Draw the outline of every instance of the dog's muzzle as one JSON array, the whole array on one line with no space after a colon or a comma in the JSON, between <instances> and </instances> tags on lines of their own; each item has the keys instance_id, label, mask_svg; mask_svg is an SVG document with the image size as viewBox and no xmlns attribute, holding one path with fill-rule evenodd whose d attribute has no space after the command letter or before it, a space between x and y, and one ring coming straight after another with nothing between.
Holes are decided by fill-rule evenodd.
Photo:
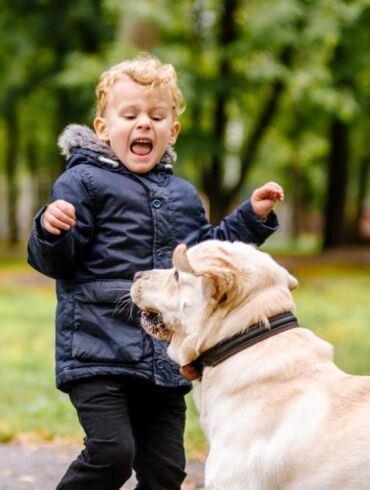
<instances>
[{"instance_id":1,"label":"dog's muzzle","mask_svg":"<svg viewBox=\"0 0 370 490\"><path fill-rule=\"evenodd\" d=\"M160 340L169 342L171 335L171 331L164 324L162 315L158 312L141 311L141 325L146 332L150 335Z\"/></svg>"}]
</instances>

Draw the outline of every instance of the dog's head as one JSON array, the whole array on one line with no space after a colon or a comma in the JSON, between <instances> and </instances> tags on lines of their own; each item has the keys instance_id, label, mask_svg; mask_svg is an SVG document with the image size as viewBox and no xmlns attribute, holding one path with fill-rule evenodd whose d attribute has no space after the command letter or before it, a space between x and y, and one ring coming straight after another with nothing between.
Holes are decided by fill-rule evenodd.
<instances>
[{"instance_id":1,"label":"dog's head","mask_svg":"<svg viewBox=\"0 0 370 490\"><path fill-rule=\"evenodd\" d=\"M294 310L294 304L289 291L297 286L297 280L280 266L267 254L259 251L252 246L237 242L232 243L210 240L188 249L185 244L179 245L173 253L173 269L147 271L137 275L131 289L132 300L142 309L142 325L148 333L162 340L169 342L169 355L180 364L187 364L197 357L200 353L214 344L243 330L253 323L259 322L268 323L268 317L284 312Z\"/></svg>"}]
</instances>

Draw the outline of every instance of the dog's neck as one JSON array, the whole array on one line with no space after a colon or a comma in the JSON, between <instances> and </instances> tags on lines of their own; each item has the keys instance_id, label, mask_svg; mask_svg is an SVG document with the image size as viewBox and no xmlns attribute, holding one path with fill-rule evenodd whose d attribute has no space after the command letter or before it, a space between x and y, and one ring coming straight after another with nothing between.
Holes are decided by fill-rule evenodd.
<instances>
[{"instance_id":1,"label":"dog's neck","mask_svg":"<svg viewBox=\"0 0 370 490\"><path fill-rule=\"evenodd\" d=\"M235 302L232 297L221 307L215 308L209 317L208 312L200 320L197 329L192 323L192 330L198 333L184 337L174 337L169 345L168 352L171 358L175 360L179 365L185 365L190 363L205 351L224 340L237 334L248 330L251 325L260 324L268 326L270 321L267 319L288 311L295 313L295 304L288 288L282 286L278 287L274 286L274 291L267 289L256 294L249 295L246 299L235 308ZM185 332L191 329L183 328Z\"/></svg>"},{"instance_id":2,"label":"dog's neck","mask_svg":"<svg viewBox=\"0 0 370 490\"><path fill-rule=\"evenodd\" d=\"M226 303L223 308L217 308L201 330L201 334L198 339L198 352L200 353L206 350L227 338L247 330L251 326L257 324L269 325L269 318L276 316L287 311L295 312L295 304L289 290L284 286L274 286L273 290L267 289L251 295L246 299L235 309L234 304L232 310Z\"/></svg>"},{"instance_id":3,"label":"dog's neck","mask_svg":"<svg viewBox=\"0 0 370 490\"><path fill-rule=\"evenodd\" d=\"M333 346L305 328L300 327L276 336L271 341L261 343L244 351L241 355L232 357L228 361L213 368L205 369L203 375L202 386L204 381L205 387L211 384L217 388L220 377L228 380L228 394L237 391L244 391L246 394L248 389L255 390L271 390L279 383L283 383L308 371L313 372L324 368L338 373L338 369L333 362ZM224 392L218 394L227 396L224 388ZM294 350L290 347L294 344Z\"/></svg>"},{"instance_id":4,"label":"dog's neck","mask_svg":"<svg viewBox=\"0 0 370 490\"><path fill-rule=\"evenodd\" d=\"M291 329L298 327L297 319L289 312L273 317L269 318L269 327L259 323L249 327L247 331L239 333L235 336L226 339L205 351L196 359L190 364L181 367L181 372L188 380L193 380L201 378L205 367L214 367L242 351L267 339Z\"/></svg>"}]
</instances>

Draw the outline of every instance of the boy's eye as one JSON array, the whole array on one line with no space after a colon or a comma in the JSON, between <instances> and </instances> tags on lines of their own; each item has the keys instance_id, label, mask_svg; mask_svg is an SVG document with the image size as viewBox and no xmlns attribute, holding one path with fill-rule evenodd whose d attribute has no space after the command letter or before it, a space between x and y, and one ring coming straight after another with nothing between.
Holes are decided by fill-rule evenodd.
<instances>
[{"instance_id":1,"label":"boy's eye","mask_svg":"<svg viewBox=\"0 0 370 490\"><path fill-rule=\"evenodd\" d=\"M135 115L133 114L123 114L123 116L126 120L127 119L131 120L135 118Z\"/></svg>"},{"instance_id":2,"label":"boy's eye","mask_svg":"<svg viewBox=\"0 0 370 490\"><path fill-rule=\"evenodd\" d=\"M152 118L154 121L160 121L164 118L161 116L157 115L153 115Z\"/></svg>"}]
</instances>

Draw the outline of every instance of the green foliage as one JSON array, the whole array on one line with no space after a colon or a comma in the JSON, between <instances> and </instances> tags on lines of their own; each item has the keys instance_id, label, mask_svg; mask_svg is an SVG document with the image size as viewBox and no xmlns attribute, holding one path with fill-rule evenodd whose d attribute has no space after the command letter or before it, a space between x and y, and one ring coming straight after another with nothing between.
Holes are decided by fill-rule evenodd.
<instances>
[{"instance_id":1,"label":"green foliage","mask_svg":"<svg viewBox=\"0 0 370 490\"><path fill-rule=\"evenodd\" d=\"M337 117L349 127L348 185L348 209L357 198L361 184L359 177L360 167L369 155L368 141L370 101L369 0L203 0L190 2L185 0L109 0L50 2L38 0L9 2L2 0L0 4L0 26L2 33L0 52L3 68L0 84L0 107L12 101L19 118L20 141L18 161L27 165L37 185L47 187L63 168L55 144L58 134L66 123L78 122L90 125L94 114L94 88L102 71L112 64L146 49L176 66L188 109L182 117L182 132L177 144L179 156L178 174L188 178L206 194L217 219L224 215L232 204L245 197L252 186L266 180L278 180L286 187L289 206L301 209L304 216L313 211L323 213L328 186L327 163L330 150L329 129L332 119ZM4 147L13 143L4 141L0 155L0 169L4 166ZM0 119L0 143L5 122ZM356 213L351 210L347 214L350 221ZM301 197L301 203L293 194L294 189Z\"/></svg>"}]
</instances>

